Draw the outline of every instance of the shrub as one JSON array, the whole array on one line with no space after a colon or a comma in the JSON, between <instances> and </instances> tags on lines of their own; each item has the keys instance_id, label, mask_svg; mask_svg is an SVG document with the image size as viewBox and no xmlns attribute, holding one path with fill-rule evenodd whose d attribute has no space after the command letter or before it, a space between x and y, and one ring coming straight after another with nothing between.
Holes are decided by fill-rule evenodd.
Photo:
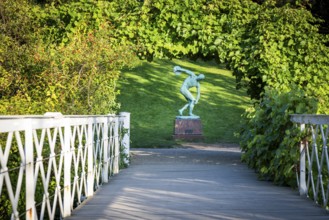
<instances>
[{"instance_id":1,"label":"shrub","mask_svg":"<svg viewBox=\"0 0 329 220\"><path fill-rule=\"evenodd\" d=\"M279 92L272 88L266 88L264 96L261 102L255 103L254 107L247 110L242 116L241 128L239 134L241 139L240 143L243 153L242 159L249 166L257 171L261 179L272 180L277 184L295 186L296 182L294 170L296 164L299 160L298 148L297 148L300 137L299 128L296 128L290 120L290 114L315 113L317 110L317 101L313 98L307 96L303 91L298 89L293 85L291 90L286 92Z\"/></svg>"}]
</instances>

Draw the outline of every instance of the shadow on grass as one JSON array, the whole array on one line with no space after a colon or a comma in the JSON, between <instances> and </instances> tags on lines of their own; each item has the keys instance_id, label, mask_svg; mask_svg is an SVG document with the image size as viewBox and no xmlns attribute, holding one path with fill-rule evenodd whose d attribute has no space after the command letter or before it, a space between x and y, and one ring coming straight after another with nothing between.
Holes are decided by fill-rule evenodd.
<instances>
[{"instance_id":1,"label":"shadow on grass","mask_svg":"<svg viewBox=\"0 0 329 220\"><path fill-rule=\"evenodd\" d=\"M170 147L181 143L172 139L175 118L178 114L178 109L185 105L186 101L179 91L181 84L188 75L184 74L177 76L172 71L175 65L192 70L197 74L201 73L205 74L206 78L201 84L201 97L193 112L201 117L203 127L204 141L210 143L221 142L236 143L237 139L234 136L234 132L237 130L240 117L248 103L248 99L245 95L245 91L237 91L235 88L235 80L230 71L219 69L214 62L190 62L183 60L156 60L150 63L145 62L141 65L131 70L123 71L119 83L120 94L117 99L121 104L121 111L126 111L131 112L131 145L134 147Z\"/></svg>"}]
</instances>

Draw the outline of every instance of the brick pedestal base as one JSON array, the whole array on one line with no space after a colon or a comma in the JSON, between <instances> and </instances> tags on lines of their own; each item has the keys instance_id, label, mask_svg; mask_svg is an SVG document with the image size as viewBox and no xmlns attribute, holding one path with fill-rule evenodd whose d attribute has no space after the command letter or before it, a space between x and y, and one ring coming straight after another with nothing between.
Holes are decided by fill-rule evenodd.
<instances>
[{"instance_id":1,"label":"brick pedestal base","mask_svg":"<svg viewBox=\"0 0 329 220\"><path fill-rule=\"evenodd\" d=\"M174 139L193 140L198 140L203 139L202 129L201 120L200 118L185 118L181 117L175 119L174 130L174 136L173 134Z\"/></svg>"}]
</instances>

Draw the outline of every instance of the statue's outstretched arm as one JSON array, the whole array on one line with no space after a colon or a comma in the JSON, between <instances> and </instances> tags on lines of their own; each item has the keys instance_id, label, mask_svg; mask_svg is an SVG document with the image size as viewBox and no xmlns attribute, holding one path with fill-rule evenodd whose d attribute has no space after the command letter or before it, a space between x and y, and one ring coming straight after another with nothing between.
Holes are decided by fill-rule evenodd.
<instances>
[{"instance_id":1,"label":"statue's outstretched arm","mask_svg":"<svg viewBox=\"0 0 329 220\"><path fill-rule=\"evenodd\" d=\"M174 73L177 75L182 74L180 73L184 72L191 76L195 75L194 72L191 71L180 67L181 66L175 66L174 69Z\"/></svg>"}]
</instances>

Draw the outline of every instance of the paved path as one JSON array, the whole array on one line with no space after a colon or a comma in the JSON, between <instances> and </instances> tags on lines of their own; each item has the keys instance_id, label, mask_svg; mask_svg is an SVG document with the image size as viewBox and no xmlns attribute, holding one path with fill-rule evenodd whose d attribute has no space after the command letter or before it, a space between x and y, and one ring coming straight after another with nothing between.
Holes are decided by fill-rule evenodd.
<instances>
[{"instance_id":1,"label":"paved path","mask_svg":"<svg viewBox=\"0 0 329 220\"><path fill-rule=\"evenodd\" d=\"M141 219L145 220L168 219L195 219L199 220L214 219L221 219L226 220L241 219L282 220L280 219L299 220L308 219L312 220L323 219L329 219L329 213L316 205L311 200L299 196L297 191L286 187L279 187L265 181L258 181L255 173L240 162L240 150L234 146L196 145L189 144L185 148L163 149L132 149L132 161L130 167L121 171L118 175L111 178L110 182L102 187L95 195L76 210L69 219L94 219Z\"/></svg>"}]
</instances>

